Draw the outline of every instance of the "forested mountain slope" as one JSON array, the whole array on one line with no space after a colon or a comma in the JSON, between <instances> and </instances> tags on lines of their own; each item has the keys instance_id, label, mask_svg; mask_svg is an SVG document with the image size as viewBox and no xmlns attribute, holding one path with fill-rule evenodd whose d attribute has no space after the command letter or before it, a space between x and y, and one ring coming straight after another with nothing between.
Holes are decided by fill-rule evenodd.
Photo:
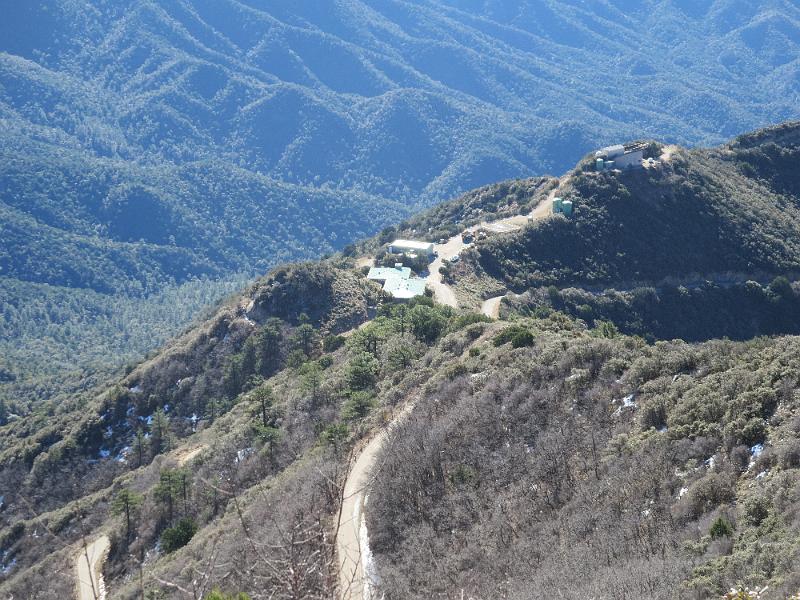
<instances>
[{"instance_id":1,"label":"forested mountain slope","mask_svg":"<svg viewBox=\"0 0 800 600\"><path fill-rule=\"evenodd\" d=\"M28 395L37 375L61 372L20 350L21 307L39 304L48 317L37 324L58 323L93 331L92 345L106 348L106 356L131 358L164 340L206 303L225 294L239 281L282 261L316 256L340 247L412 212L486 182L565 169L595 144L643 136L695 144L715 142L749 128L797 115L799 8L789 0L754 3L731 0L693 2L612 0L589 4L571 0L466 2L385 0L318 2L210 0L50 0L36 3L5 3L0 33L0 277L7 278L1 319L12 342L4 348L18 381L27 382L12 393ZM62 295L77 301L85 289L107 295L107 304L132 307L131 298L146 298L143 313L158 315L165 295L185 312L142 321L139 330L115 323L111 330L93 327L94 296L65 315L52 307ZM60 363L71 356L82 369L98 362L59 331L46 340ZM203 278L209 298L197 299L193 278ZM241 274L219 284L207 283L233 271ZM134 348L123 341L132 336L140 340Z\"/></svg>"},{"instance_id":2,"label":"forested mountain slope","mask_svg":"<svg viewBox=\"0 0 800 600\"><path fill-rule=\"evenodd\" d=\"M0 595L52 600L72 593L83 544L108 536L111 550L102 570L111 598L195 598L212 599L212 589L285 599L342 597L336 550L345 482L363 443L394 421L369 489L366 523L377 586L389 598L529 597L532 584L546 597L684 598L715 599L733 585L770 586L765 600L785 600L800 587L800 510L800 373L796 317L800 296L791 277L794 268L797 124L788 124L741 137L717 150L676 150L657 173L592 174L585 162L568 179L536 178L487 186L406 221L325 260L279 266L153 356L97 388L66 396L0 428ZM776 334L738 341L703 338L701 343L662 339L648 317L650 339L604 317L604 304L575 304L574 293L599 294L590 285L576 290L544 288L548 304L530 291L506 298L499 319L438 304L429 296L401 305L382 300L380 288L365 279L364 252L382 252L391 236L417 229L436 235L455 225L528 211L562 184L577 200L572 221L553 216L522 231L477 241L448 276L473 277L483 251L506 252L499 264L510 273L525 273L536 233L608 226L615 202L599 192L613 188L621 199L632 182L650 191L640 202L684 202L688 191L716 229L741 241L713 237L708 245L739 250L709 259L703 240L681 251L700 265L783 257L764 272L775 279L768 285L745 283L747 294L724 297L725 310L751 315L752 335ZM687 224L638 212L642 231L668 245L682 240ZM621 253L601 255L611 273L645 262ZM761 217L758 228L741 226L755 214ZM681 276L667 264L656 276Z\"/></svg>"}]
</instances>

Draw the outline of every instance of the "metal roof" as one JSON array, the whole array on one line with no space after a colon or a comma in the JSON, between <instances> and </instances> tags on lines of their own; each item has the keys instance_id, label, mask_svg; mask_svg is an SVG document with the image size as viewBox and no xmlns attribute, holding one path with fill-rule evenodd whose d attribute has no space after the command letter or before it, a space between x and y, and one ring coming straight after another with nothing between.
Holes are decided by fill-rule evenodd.
<instances>
[{"instance_id":1,"label":"metal roof","mask_svg":"<svg viewBox=\"0 0 800 600\"><path fill-rule=\"evenodd\" d=\"M376 281L386 281L390 279L409 279L411 276L411 269L408 267L371 267L367 275L368 279Z\"/></svg>"},{"instance_id":2,"label":"metal roof","mask_svg":"<svg viewBox=\"0 0 800 600\"><path fill-rule=\"evenodd\" d=\"M595 154L596 157L604 157L602 156L614 157L625 153L625 146L619 144L615 145L609 146L599 149Z\"/></svg>"},{"instance_id":3,"label":"metal roof","mask_svg":"<svg viewBox=\"0 0 800 600\"><path fill-rule=\"evenodd\" d=\"M394 299L409 299L415 297L424 295L426 285L424 279L403 279L394 277L387 280L383 288L385 292L390 293Z\"/></svg>"},{"instance_id":4,"label":"metal roof","mask_svg":"<svg viewBox=\"0 0 800 600\"><path fill-rule=\"evenodd\" d=\"M420 241L399 239L392 242L389 246L394 246L411 249L418 250L423 250L427 251L431 249L433 245L431 242L426 242Z\"/></svg>"}]
</instances>

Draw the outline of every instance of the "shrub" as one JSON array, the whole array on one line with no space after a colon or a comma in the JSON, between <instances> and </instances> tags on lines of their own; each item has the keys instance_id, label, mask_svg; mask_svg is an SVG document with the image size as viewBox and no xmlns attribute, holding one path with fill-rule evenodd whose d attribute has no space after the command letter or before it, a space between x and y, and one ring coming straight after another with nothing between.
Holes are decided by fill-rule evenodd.
<instances>
[{"instance_id":1,"label":"shrub","mask_svg":"<svg viewBox=\"0 0 800 600\"><path fill-rule=\"evenodd\" d=\"M217 589L216 589L206 596L205 600L250 600L250 597L246 594L242 592L235 595L227 594L223 593Z\"/></svg>"},{"instance_id":2,"label":"shrub","mask_svg":"<svg viewBox=\"0 0 800 600\"><path fill-rule=\"evenodd\" d=\"M468 368L462 363L459 363L452 365L446 369L445 374L446 378L451 380L466 374L468 373Z\"/></svg>"},{"instance_id":3,"label":"shrub","mask_svg":"<svg viewBox=\"0 0 800 600\"><path fill-rule=\"evenodd\" d=\"M336 423L328 426L324 429L321 435L321 439L327 444L336 447L341 446L347 439L349 435L349 431L348 426L344 423Z\"/></svg>"},{"instance_id":4,"label":"shrub","mask_svg":"<svg viewBox=\"0 0 800 600\"><path fill-rule=\"evenodd\" d=\"M197 526L194 520L190 517L183 517L175 526L165 529L161 536L161 547L165 553L170 553L183 547L190 541L197 531Z\"/></svg>"},{"instance_id":5,"label":"shrub","mask_svg":"<svg viewBox=\"0 0 800 600\"><path fill-rule=\"evenodd\" d=\"M454 319L450 328L453 331L459 330L473 324L480 323L487 323L492 322L492 319L481 313L469 313L464 315L460 315Z\"/></svg>"},{"instance_id":6,"label":"shrub","mask_svg":"<svg viewBox=\"0 0 800 600\"><path fill-rule=\"evenodd\" d=\"M713 523L710 528L709 533L712 539L719 539L723 537L730 537L733 533L733 527L724 517L720 516Z\"/></svg>"},{"instance_id":7,"label":"shrub","mask_svg":"<svg viewBox=\"0 0 800 600\"><path fill-rule=\"evenodd\" d=\"M800 441L796 440L792 440L782 447L780 453L780 464L782 468L787 469L796 468L800 467Z\"/></svg>"},{"instance_id":8,"label":"shrub","mask_svg":"<svg viewBox=\"0 0 800 600\"><path fill-rule=\"evenodd\" d=\"M527 330L519 332L512 337L511 342L513 348L529 347L534 345L535 339L533 333Z\"/></svg>"},{"instance_id":9,"label":"shrub","mask_svg":"<svg viewBox=\"0 0 800 600\"><path fill-rule=\"evenodd\" d=\"M710 473L693 484L686 496L689 509L689 515L695 519L704 513L724 503L730 502L736 497L730 480L726 477L720 474L714 473Z\"/></svg>"},{"instance_id":10,"label":"shrub","mask_svg":"<svg viewBox=\"0 0 800 600\"><path fill-rule=\"evenodd\" d=\"M492 343L497 347L498 347L512 341L512 346L516 348L533 345L534 337L532 333L525 327L518 325L512 325L496 335Z\"/></svg>"},{"instance_id":11,"label":"shrub","mask_svg":"<svg viewBox=\"0 0 800 600\"><path fill-rule=\"evenodd\" d=\"M332 352L338 349L343 346L346 340L345 336L337 335L328 335L323 340L323 352Z\"/></svg>"},{"instance_id":12,"label":"shrub","mask_svg":"<svg viewBox=\"0 0 800 600\"><path fill-rule=\"evenodd\" d=\"M761 497L754 497L746 500L743 506L743 512L745 521L749 524L755 526L759 526L769 515L769 511L770 505L768 499Z\"/></svg>"},{"instance_id":13,"label":"shrub","mask_svg":"<svg viewBox=\"0 0 800 600\"><path fill-rule=\"evenodd\" d=\"M471 347L469 350L469 356L472 357L476 357L480 356L481 352L479 348L477 347Z\"/></svg>"},{"instance_id":14,"label":"shrub","mask_svg":"<svg viewBox=\"0 0 800 600\"><path fill-rule=\"evenodd\" d=\"M360 420L367 416L375 405L375 401L372 395L366 392L354 392L344 404L342 412L342 417L346 420L351 421Z\"/></svg>"},{"instance_id":15,"label":"shrub","mask_svg":"<svg viewBox=\"0 0 800 600\"><path fill-rule=\"evenodd\" d=\"M662 401L653 401L645 405L641 416L642 428L645 430L652 428L659 430L667 425L667 411L665 403Z\"/></svg>"}]
</instances>

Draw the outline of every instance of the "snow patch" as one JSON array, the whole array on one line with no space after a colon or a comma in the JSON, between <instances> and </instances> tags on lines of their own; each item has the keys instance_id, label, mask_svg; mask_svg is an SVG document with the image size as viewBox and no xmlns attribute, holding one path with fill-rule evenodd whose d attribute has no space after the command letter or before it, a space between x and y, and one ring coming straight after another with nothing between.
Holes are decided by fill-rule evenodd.
<instances>
[{"instance_id":1,"label":"snow patch","mask_svg":"<svg viewBox=\"0 0 800 600\"><path fill-rule=\"evenodd\" d=\"M116 461L122 463L126 463L128 454L132 451L130 446L126 446L120 450L117 454L115 458Z\"/></svg>"},{"instance_id":2,"label":"snow patch","mask_svg":"<svg viewBox=\"0 0 800 600\"><path fill-rule=\"evenodd\" d=\"M249 447L237 451L237 455L234 463L239 463L243 461L254 453L256 449Z\"/></svg>"},{"instance_id":3,"label":"snow patch","mask_svg":"<svg viewBox=\"0 0 800 600\"><path fill-rule=\"evenodd\" d=\"M364 574L365 584L363 590L363 596L364 600L371 600L375 590L379 584L379 578L373 554L369 545L368 532L365 519L357 503L354 509L354 518L358 519L359 523L359 543L361 551L362 565L362 570ZM369 497L365 494L364 503L365 508Z\"/></svg>"}]
</instances>

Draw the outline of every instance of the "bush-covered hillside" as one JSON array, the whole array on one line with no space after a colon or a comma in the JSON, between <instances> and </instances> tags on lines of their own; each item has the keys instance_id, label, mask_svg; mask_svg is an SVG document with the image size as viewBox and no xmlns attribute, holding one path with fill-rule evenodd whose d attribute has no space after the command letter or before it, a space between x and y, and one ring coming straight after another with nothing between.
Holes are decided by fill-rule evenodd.
<instances>
[{"instance_id":1,"label":"bush-covered hillside","mask_svg":"<svg viewBox=\"0 0 800 600\"><path fill-rule=\"evenodd\" d=\"M744 137L719 150L679 151L660 170L614 175L592 173L583 162L571 176L495 184L411 219L330 259L280 266L150 358L109 379L79 376L54 401L40 403L20 419L0 400L0 595L55 600L73 592L82 543L108 535L111 549L102 571L112 599L191 597L209 600L213 590L283 599L330 598L342 593L336 550L344 500L345 482L361 450L390 421L396 425L377 459L365 514L373 567L386 598L529 597L533 588L546 597L669 598L718 599L731 585L769 586L764 600L785 600L800 587L796 566L800 558L800 427L798 337L750 337L796 331L800 301L791 281L797 228L793 196L777 191L794 185L779 157L792 152L795 124L752 135L766 150ZM443 236L479 219L527 212L559 184L577 200L574 219L551 218L514 234L498 234L480 242L450 269L461 284L497 252L506 284L527 284L536 235L601 236L619 216L632 236L563 264L559 273L589 273L586 256L607 270L640 269L664 284L621 291L537 286L504 300L500 320L436 304L429 296L402 305L382 301L379 287L365 279L359 251L373 251L385 237L412 232ZM684 272L675 257L696 257L704 277L744 264L777 278L755 282L723 272L724 280L675 283ZM70 296L43 288L42 303L4 305L13 316L40 309L53 317ZM691 205L706 227L696 228L669 208ZM14 366L0 362L3 385L19 387ZM71 325L54 317L50 337L67 336ZM649 250L646 240L674 250L673 254ZM107 328L114 314L96 305ZM200 296L202 283L186 282Z\"/></svg>"},{"instance_id":2,"label":"bush-covered hillside","mask_svg":"<svg viewBox=\"0 0 800 600\"><path fill-rule=\"evenodd\" d=\"M583 160L558 191L559 195L572 200L576 208L572 217L556 216L530 225L522 233L479 243L471 256L476 270L500 281L515 291L544 284L593 286L637 282L659 283L668 278L727 280L731 272L761 279L800 270L800 204L790 191L795 176L790 157L797 153L798 122L760 133L760 144L743 149L740 142L710 150L679 150L658 168L621 172L595 172L590 159Z\"/></svg>"},{"instance_id":3,"label":"bush-covered hillside","mask_svg":"<svg viewBox=\"0 0 800 600\"><path fill-rule=\"evenodd\" d=\"M382 465L367 507L370 544L378 565L379 591L389 598L531 598L532 591L545 598L693 599L718 598L733 585L746 585L753 589L770 586L763 598L784 600L800 588L800 420L798 338L764 339L748 343L712 342L696 346L677 341L647 346L639 339L582 331L562 321L522 320L511 326L513 337L497 333L479 339L465 355L453 357L425 387L408 421L396 428L377 463Z\"/></svg>"},{"instance_id":4,"label":"bush-covered hillside","mask_svg":"<svg viewBox=\"0 0 800 600\"><path fill-rule=\"evenodd\" d=\"M688 286L645 287L622 291L611 289L598 293L576 288L559 289L552 286L545 288L534 288L524 294L507 296L504 301L513 313L532 315L546 315L552 310L561 311L584 321L591 327L612 323L620 331L629 335L638 335L650 341L678 339L695 342L718 338L745 340L764 335L800 334L800 295L797 290L797 284L792 285L785 277L777 277L767 286L754 281L721 285L709 282Z\"/></svg>"},{"instance_id":5,"label":"bush-covered hillside","mask_svg":"<svg viewBox=\"0 0 800 600\"><path fill-rule=\"evenodd\" d=\"M63 442L56 441L63 425L32 439L26 454L10 461L11 448L3 454L4 500L0 594L29 593L42 600L71 593L81 536L111 535L111 551L103 573L112 598L140 598L142 582L147 595L173 597L177 585L206 599L213 588L290 598L333 597L338 579L334 549L342 486L362 434L375 430L407 402L413 409L389 437L367 505L369 540L386 598L528 597L532 588L549 597L718 598L730 585L770 586L766 600L784 600L800 586L794 566L800 558L798 412L797 338L760 339L752 342L647 343L601 326L593 330L560 314L502 322L436 305L426 298L408 306L382 306L373 320L344 337L331 333L361 322L372 291L358 286L356 272L324 264L281 269L202 328L138 368L86 408ZM279 300L302 288L312 303L287 309ZM296 312L321 307L320 297L335 301L311 317Z\"/></svg>"}]
</instances>

